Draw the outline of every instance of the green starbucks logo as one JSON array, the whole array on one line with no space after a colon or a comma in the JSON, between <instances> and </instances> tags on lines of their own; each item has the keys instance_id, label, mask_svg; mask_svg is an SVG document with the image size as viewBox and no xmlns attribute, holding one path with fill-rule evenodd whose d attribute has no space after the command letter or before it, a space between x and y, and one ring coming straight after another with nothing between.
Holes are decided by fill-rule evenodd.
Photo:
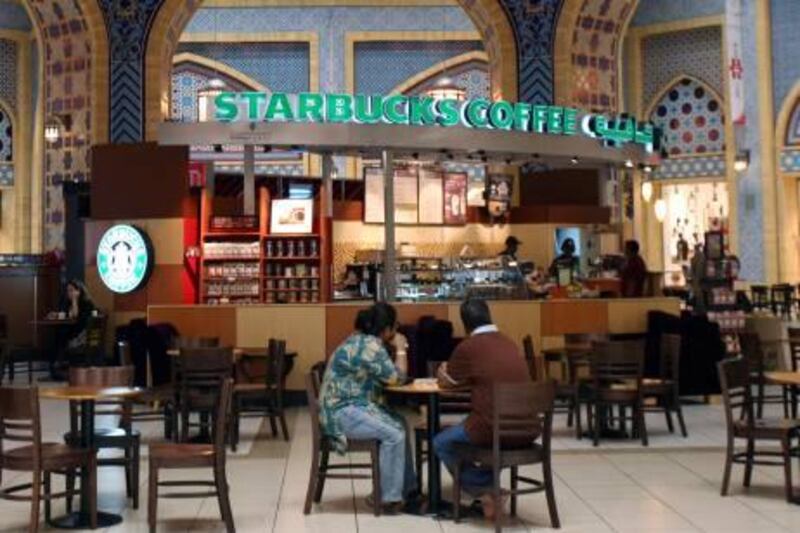
<instances>
[{"instance_id":1,"label":"green starbucks logo","mask_svg":"<svg viewBox=\"0 0 800 533\"><path fill-rule=\"evenodd\" d=\"M151 256L145 234L133 226L127 225L116 225L107 230L99 244L97 254L97 264L100 277L103 282L113 293L129 293L140 287L149 273Z\"/></svg>"}]
</instances>

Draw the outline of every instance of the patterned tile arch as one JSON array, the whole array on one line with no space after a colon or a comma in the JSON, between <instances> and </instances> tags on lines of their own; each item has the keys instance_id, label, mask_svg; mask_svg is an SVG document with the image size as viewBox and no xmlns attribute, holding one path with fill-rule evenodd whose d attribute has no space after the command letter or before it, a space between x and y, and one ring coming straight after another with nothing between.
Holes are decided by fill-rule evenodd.
<instances>
[{"instance_id":1,"label":"patterned tile arch","mask_svg":"<svg viewBox=\"0 0 800 533\"><path fill-rule=\"evenodd\" d=\"M662 143L669 156L681 156L723 152L725 147L723 101L706 85L691 77L683 77L665 90L662 96L652 108L650 119L663 130Z\"/></svg>"},{"instance_id":2,"label":"patterned tile arch","mask_svg":"<svg viewBox=\"0 0 800 533\"><path fill-rule=\"evenodd\" d=\"M11 117L6 109L0 106L0 186L10 187L14 185L13 148L13 131Z\"/></svg>"},{"instance_id":3,"label":"patterned tile arch","mask_svg":"<svg viewBox=\"0 0 800 533\"><path fill-rule=\"evenodd\" d=\"M785 173L800 173L800 149L795 147L796 148L785 148L781 151L780 164L781 171Z\"/></svg>"},{"instance_id":4,"label":"patterned tile arch","mask_svg":"<svg viewBox=\"0 0 800 533\"><path fill-rule=\"evenodd\" d=\"M791 113L789 121L789 125L786 132L785 141L785 145L800 145L800 99L798 99Z\"/></svg>"},{"instance_id":5,"label":"patterned tile arch","mask_svg":"<svg viewBox=\"0 0 800 533\"><path fill-rule=\"evenodd\" d=\"M424 92L435 85L443 78L447 77L454 81L454 83L466 90L466 95L467 99L483 98L487 99L491 98L491 87L490 83L487 63L485 61L471 60L456 66L448 68L445 72L440 71L428 78L421 81L412 87L404 91L407 94L419 94Z\"/></svg>"},{"instance_id":6,"label":"patterned tile arch","mask_svg":"<svg viewBox=\"0 0 800 533\"><path fill-rule=\"evenodd\" d=\"M15 112L17 103L17 72L18 52L16 42L6 39L0 39L0 74L0 98L8 104L11 112Z\"/></svg>"},{"instance_id":7,"label":"patterned tile arch","mask_svg":"<svg viewBox=\"0 0 800 533\"><path fill-rule=\"evenodd\" d=\"M701 155L699 156L665 159L654 173L654 178L658 180L700 178L704 179L722 177L726 177L726 163L724 155Z\"/></svg>"}]
</instances>

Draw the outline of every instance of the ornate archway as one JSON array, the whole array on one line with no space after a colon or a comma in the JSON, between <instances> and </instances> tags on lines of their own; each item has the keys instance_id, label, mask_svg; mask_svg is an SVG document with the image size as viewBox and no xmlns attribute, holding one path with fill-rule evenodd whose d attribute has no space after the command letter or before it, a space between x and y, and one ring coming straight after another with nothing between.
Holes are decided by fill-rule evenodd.
<instances>
[{"instance_id":1,"label":"ornate archway","mask_svg":"<svg viewBox=\"0 0 800 533\"><path fill-rule=\"evenodd\" d=\"M180 36L193 15L202 4L202 0L165 0L151 28L147 47L145 81L146 91L145 100L146 140L155 140L157 124L169 114L169 84L172 61ZM472 21L481 35L489 61L489 67L492 84L492 93L495 98L516 99L518 85L516 44L513 29L499 0L458 0L459 4Z\"/></svg>"}]
</instances>

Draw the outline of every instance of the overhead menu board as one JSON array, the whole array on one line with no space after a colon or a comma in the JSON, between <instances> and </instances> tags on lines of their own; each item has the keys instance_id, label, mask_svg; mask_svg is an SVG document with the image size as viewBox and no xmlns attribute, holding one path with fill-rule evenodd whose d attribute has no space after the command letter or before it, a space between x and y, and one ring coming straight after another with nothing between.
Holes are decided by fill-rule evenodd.
<instances>
[{"instance_id":1,"label":"overhead menu board","mask_svg":"<svg viewBox=\"0 0 800 533\"><path fill-rule=\"evenodd\" d=\"M394 177L395 224L416 224L418 220L418 204L419 194L416 167L396 169ZM384 223L384 201L383 170L378 167L366 167L364 171L365 189L365 196L364 219L366 223Z\"/></svg>"},{"instance_id":2,"label":"overhead menu board","mask_svg":"<svg viewBox=\"0 0 800 533\"><path fill-rule=\"evenodd\" d=\"M466 224L467 194L467 173L446 173L444 179L444 223L453 225Z\"/></svg>"},{"instance_id":3,"label":"overhead menu board","mask_svg":"<svg viewBox=\"0 0 800 533\"><path fill-rule=\"evenodd\" d=\"M433 169L426 169L422 168L419 173L419 224L443 224L444 220L444 203L443 172Z\"/></svg>"},{"instance_id":4,"label":"overhead menu board","mask_svg":"<svg viewBox=\"0 0 800 533\"><path fill-rule=\"evenodd\" d=\"M365 192L364 209L364 221L367 223L384 223L384 199L383 172L381 168L377 167L366 167L364 170Z\"/></svg>"}]
</instances>

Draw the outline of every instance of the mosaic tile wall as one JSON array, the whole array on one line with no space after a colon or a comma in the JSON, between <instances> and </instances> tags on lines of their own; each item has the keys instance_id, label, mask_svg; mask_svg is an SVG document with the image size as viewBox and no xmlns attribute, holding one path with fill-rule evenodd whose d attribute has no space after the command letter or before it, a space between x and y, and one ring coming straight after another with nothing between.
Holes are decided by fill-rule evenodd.
<instances>
[{"instance_id":1,"label":"mosaic tile wall","mask_svg":"<svg viewBox=\"0 0 800 533\"><path fill-rule=\"evenodd\" d=\"M715 15L722 15L725 11L725 0L639 0L635 14L631 22L631 26L640 26Z\"/></svg>"},{"instance_id":2,"label":"mosaic tile wall","mask_svg":"<svg viewBox=\"0 0 800 533\"><path fill-rule=\"evenodd\" d=\"M571 58L573 83L572 81L571 100L574 105L591 111L604 112L617 109L617 88L618 84L617 61L617 54L620 44L620 33L623 24L630 14L635 4L635 0L584 0L574 31Z\"/></svg>"},{"instance_id":3,"label":"mosaic tile wall","mask_svg":"<svg viewBox=\"0 0 800 533\"><path fill-rule=\"evenodd\" d=\"M17 106L17 75L18 52L16 42L5 39L0 39L0 74L0 98L10 107L9 111L16 112Z\"/></svg>"},{"instance_id":4,"label":"mosaic tile wall","mask_svg":"<svg viewBox=\"0 0 800 533\"><path fill-rule=\"evenodd\" d=\"M0 106L0 186L8 187L13 186L14 182L13 153L13 130L9 114L7 110Z\"/></svg>"},{"instance_id":5,"label":"mosaic tile wall","mask_svg":"<svg viewBox=\"0 0 800 533\"><path fill-rule=\"evenodd\" d=\"M643 103L645 109L663 91L667 84L679 76L692 76L706 83L720 94L724 93L722 41L722 31L719 25L691 30L655 35L644 39L642 43L643 87L642 93Z\"/></svg>"},{"instance_id":6,"label":"mosaic tile wall","mask_svg":"<svg viewBox=\"0 0 800 533\"><path fill-rule=\"evenodd\" d=\"M782 172L787 172L800 173L800 148L786 148L781 151L781 154L779 163Z\"/></svg>"},{"instance_id":7,"label":"mosaic tile wall","mask_svg":"<svg viewBox=\"0 0 800 533\"><path fill-rule=\"evenodd\" d=\"M450 58L469 52L482 50L481 41L465 42L428 42L396 41L394 42L358 42L355 47L355 89L356 93L375 94L387 94L395 87L414 75ZM320 56L325 57L324 51Z\"/></svg>"},{"instance_id":8,"label":"mosaic tile wall","mask_svg":"<svg viewBox=\"0 0 800 533\"><path fill-rule=\"evenodd\" d=\"M91 67L91 42L86 22L77 0L68 0L56 2L45 0L28 0L45 36L45 85L46 115L69 114L72 120L72 132L45 150L44 225L44 250L64 249L64 204L62 183L67 180L81 181L88 180L90 171L89 150L91 143Z\"/></svg>"},{"instance_id":9,"label":"mosaic tile wall","mask_svg":"<svg viewBox=\"0 0 800 533\"><path fill-rule=\"evenodd\" d=\"M696 80L686 77L670 88L656 104L649 118L663 130L662 143L670 156L684 156L688 155L720 152L724 151L724 119L720 98Z\"/></svg>"},{"instance_id":10,"label":"mosaic tile wall","mask_svg":"<svg viewBox=\"0 0 800 533\"><path fill-rule=\"evenodd\" d=\"M800 144L800 100L797 101L791 115L787 129L785 139L783 140L786 145L793 145ZM775 140L780 143L781 139Z\"/></svg>"},{"instance_id":11,"label":"mosaic tile wall","mask_svg":"<svg viewBox=\"0 0 800 533\"><path fill-rule=\"evenodd\" d=\"M309 49L307 43L181 43L178 48L178 52L190 52L222 63L277 91L295 93L309 90Z\"/></svg>"},{"instance_id":12,"label":"mosaic tile wall","mask_svg":"<svg viewBox=\"0 0 800 533\"><path fill-rule=\"evenodd\" d=\"M480 98L491 99L491 89L487 62L479 61L471 61L449 69L446 71L422 81L405 93L408 94L419 94L424 92L437 84L441 80L446 77L451 79L454 83L466 90L466 99L475 99Z\"/></svg>"},{"instance_id":13,"label":"mosaic tile wall","mask_svg":"<svg viewBox=\"0 0 800 533\"><path fill-rule=\"evenodd\" d=\"M800 79L800 63L797 59L797 51L800 47L800 33L798 29L798 21L800 21L800 2L793 0L770 0L772 32L772 45L773 103L776 116L784 104L784 101L791 90Z\"/></svg>"},{"instance_id":14,"label":"mosaic tile wall","mask_svg":"<svg viewBox=\"0 0 800 533\"><path fill-rule=\"evenodd\" d=\"M726 161L724 155L708 155L704 156L686 157L666 160L660 165L654 174L655 179L680 179L693 178L726 177Z\"/></svg>"},{"instance_id":15,"label":"mosaic tile wall","mask_svg":"<svg viewBox=\"0 0 800 533\"><path fill-rule=\"evenodd\" d=\"M24 7L20 4L19 0L0 0L0 28L6 29L27 31L31 29L31 24L26 11Z\"/></svg>"}]
</instances>

